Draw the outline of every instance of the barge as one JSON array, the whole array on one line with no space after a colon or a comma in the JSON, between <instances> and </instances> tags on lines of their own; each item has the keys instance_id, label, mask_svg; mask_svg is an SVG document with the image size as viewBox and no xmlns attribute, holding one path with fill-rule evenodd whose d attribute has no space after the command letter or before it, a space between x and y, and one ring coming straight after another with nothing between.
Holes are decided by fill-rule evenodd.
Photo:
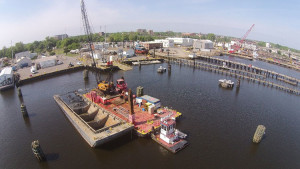
<instances>
[{"instance_id":1,"label":"barge","mask_svg":"<svg viewBox=\"0 0 300 169\"><path fill-rule=\"evenodd\" d=\"M76 91L72 92L62 95L56 95L53 97L66 116L72 124L85 140L91 147L95 147L110 141L120 136L125 134L133 129L133 125L128 123L104 109L89 101L83 97L80 92Z\"/></svg>"}]
</instances>

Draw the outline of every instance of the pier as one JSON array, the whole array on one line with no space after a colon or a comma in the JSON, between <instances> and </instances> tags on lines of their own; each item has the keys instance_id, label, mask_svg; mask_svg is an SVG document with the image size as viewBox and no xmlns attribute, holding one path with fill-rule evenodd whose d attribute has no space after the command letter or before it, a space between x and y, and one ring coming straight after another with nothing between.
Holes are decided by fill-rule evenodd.
<instances>
[{"instance_id":1,"label":"pier","mask_svg":"<svg viewBox=\"0 0 300 169\"><path fill-rule=\"evenodd\" d=\"M253 82L257 82L259 84L263 84L264 86L271 87L293 94L300 96L300 91L298 88L300 80L293 77L288 76L272 71L260 68L247 65L242 63L234 62L217 58L203 56L199 57L200 61L186 59L176 58L172 58L162 57L170 63L181 65L185 65L203 70L209 71L220 74L237 78L242 79L246 79ZM275 81L280 81L287 84L295 87L285 86L281 84L276 83L272 81L268 81L267 78L273 79ZM226 67L223 66L223 62L225 63Z\"/></svg>"}]
</instances>

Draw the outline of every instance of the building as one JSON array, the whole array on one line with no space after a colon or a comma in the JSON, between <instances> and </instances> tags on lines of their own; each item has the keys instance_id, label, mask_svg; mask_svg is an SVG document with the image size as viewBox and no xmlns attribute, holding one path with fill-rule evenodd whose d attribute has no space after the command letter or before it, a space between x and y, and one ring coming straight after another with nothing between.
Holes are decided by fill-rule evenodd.
<instances>
[{"instance_id":1,"label":"building","mask_svg":"<svg viewBox=\"0 0 300 169\"><path fill-rule=\"evenodd\" d=\"M23 58L18 59L16 63L17 65L17 67L21 68L31 66L32 64L32 62L30 58L26 57L21 57Z\"/></svg>"},{"instance_id":2,"label":"building","mask_svg":"<svg viewBox=\"0 0 300 169\"><path fill-rule=\"evenodd\" d=\"M182 33L182 36L185 37L196 36L196 33Z\"/></svg>"},{"instance_id":3,"label":"building","mask_svg":"<svg viewBox=\"0 0 300 169\"><path fill-rule=\"evenodd\" d=\"M12 67L7 67L3 69L0 74L0 87L7 85L7 84L12 82L13 78L13 72Z\"/></svg>"},{"instance_id":4,"label":"building","mask_svg":"<svg viewBox=\"0 0 300 169\"><path fill-rule=\"evenodd\" d=\"M157 42L152 42L154 41L150 42L144 42L142 43L145 48L145 49L150 50L155 48L156 49L163 48L163 43Z\"/></svg>"},{"instance_id":5,"label":"building","mask_svg":"<svg viewBox=\"0 0 300 169\"><path fill-rule=\"evenodd\" d=\"M36 55L37 57L37 53L32 53L29 51L23 51L25 52L16 53L15 56L16 61L17 60L23 57L26 57L31 59L35 57Z\"/></svg>"},{"instance_id":6,"label":"building","mask_svg":"<svg viewBox=\"0 0 300 169\"><path fill-rule=\"evenodd\" d=\"M197 40L195 41L194 42L193 47L194 49L198 49L203 50L211 49L215 48L213 46L213 42L209 40Z\"/></svg>"},{"instance_id":7,"label":"building","mask_svg":"<svg viewBox=\"0 0 300 169\"><path fill-rule=\"evenodd\" d=\"M173 48L174 46L174 40L170 39L156 39L158 40L154 40L156 41L154 42L163 43L163 47L166 48L170 48L168 47Z\"/></svg>"},{"instance_id":8,"label":"building","mask_svg":"<svg viewBox=\"0 0 300 169\"><path fill-rule=\"evenodd\" d=\"M100 32L98 33L100 36L104 36L106 34L104 32Z\"/></svg>"},{"instance_id":9,"label":"building","mask_svg":"<svg viewBox=\"0 0 300 169\"><path fill-rule=\"evenodd\" d=\"M271 48L271 44L270 43L266 43L266 46L267 48Z\"/></svg>"},{"instance_id":10,"label":"building","mask_svg":"<svg viewBox=\"0 0 300 169\"><path fill-rule=\"evenodd\" d=\"M46 57L39 59L38 59L34 62L40 66L40 68L45 68L55 66L57 63L57 57L55 56L49 56L51 57Z\"/></svg>"},{"instance_id":11,"label":"building","mask_svg":"<svg viewBox=\"0 0 300 169\"><path fill-rule=\"evenodd\" d=\"M149 30L147 31L149 35L153 36L154 34L153 30Z\"/></svg>"},{"instance_id":12,"label":"building","mask_svg":"<svg viewBox=\"0 0 300 169\"><path fill-rule=\"evenodd\" d=\"M189 38L168 38L166 39L173 40L174 40L174 44L177 45L188 47L189 46L193 46L193 39Z\"/></svg>"},{"instance_id":13,"label":"building","mask_svg":"<svg viewBox=\"0 0 300 169\"><path fill-rule=\"evenodd\" d=\"M137 31L135 32L140 33L147 33L146 29L137 29Z\"/></svg>"},{"instance_id":14,"label":"building","mask_svg":"<svg viewBox=\"0 0 300 169\"><path fill-rule=\"evenodd\" d=\"M57 35L53 36L54 39L61 40L68 38L68 35L66 34L60 34L62 35Z\"/></svg>"}]
</instances>

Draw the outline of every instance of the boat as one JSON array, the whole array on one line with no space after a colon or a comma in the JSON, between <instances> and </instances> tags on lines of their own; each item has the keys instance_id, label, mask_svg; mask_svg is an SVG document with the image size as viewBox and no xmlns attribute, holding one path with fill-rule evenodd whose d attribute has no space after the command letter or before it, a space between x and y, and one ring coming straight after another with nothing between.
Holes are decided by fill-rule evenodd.
<instances>
[{"instance_id":1,"label":"boat","mask_svg":"<svg viewBox=\"0 0 300 169\"><path fill-rule=\"evenodd\" d=\"M233 88L234 86L234 82L230 81L232 80L220 79L219 81L219 85L221 85L221 87L226 88Z\"/></svg>"},{"instance_id":2,"label":"boat","mask_svg":"<svg viewBox=\"0 0 300 169\"><path fill-rule=\"evenodd\" d=\"M158 73L161 73L166 72L166 68L163 68L161 65L157 70Z\"/></svg>"},{"instance_id":3,"label":"boat","mask_svg":"<svg viewBox=\"0 0 300 169\"><path fill-rule=\"evenodd\" d=\"M0 91L7 90L5 89L13 88L15 83L14 84L15 80L14 75L12 68L13 67L7 67L3 69L0 74Z\"/></svg>"},{"instance_id":4,"label":"boat","mask_svg":"<svg viewBox=\"0 0 300 169\"><path fill-rule=\"evenodd\" d=\"M259 143L263 137L265 133L266 127L263 125L258 125L254 135L253 138L253 143Z\"/></svg>"},{"instance_id":5,"label":"boat","mask_svg":"<svg viewBox=\"0 0 300 169\"><path fill-rule=\"evenodd\" d=\"M161 118L161 125L160 132L155 133L151 135L152 139L159 144L165 148L173 153L175 153L181 150L187 146L188 144L188 142L184 139L188 136L187 135L176 129L175 130L176 121L173 119L167 116L165 118Z\"/></svg>"},{"instance_id":6,"label":"boat","mask_svg":"<svg viewBox=\"0 0 300 169\"><path fill-rule=\"evenodd\" d=\"M125 122L125 121L111 113L94 103L83 97L83 91L73 91L75 92L70 92L66 94L60 95L54 95L55 100L66 116L72 124L85 140L91 147L96 147L119 137L127 133L133 129L133 125Z\"/></svg>"}]
</instances>

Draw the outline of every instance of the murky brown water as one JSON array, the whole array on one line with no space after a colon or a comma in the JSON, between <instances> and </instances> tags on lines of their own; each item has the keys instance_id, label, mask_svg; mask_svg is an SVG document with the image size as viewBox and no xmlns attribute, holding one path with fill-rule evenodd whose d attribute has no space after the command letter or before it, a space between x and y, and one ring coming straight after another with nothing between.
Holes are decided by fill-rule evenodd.
<instances>
[{"instance_id":1,"label":"murky brown water","mask_svg":"<svg viewBox=\"0 0 300 169\"><path fill-rule=\"evenodd\" d=\"M1 92L0 97L0 168L8 169L27 168L51 168L55 169L78 168L188 168L268 168L276 169L289 168L300 168L300 124L300 106L299 97L274 89L246 81L241 81L240 90L224 90L218 86L218 79L227 77L183 66L172 65L172 75L155 73L159 65L147 65L140 70L136 67L131 71L114 73L114 79L124 76L130 88L135 90L138 85L144 86L144 93L161 99L163 105L172 107L183 113L183 117L177 124L177 128L188 134L188 140L190 144L187 148L175 155L166 151L149 138L137 138L129 134L108 144L95 149L90 147L66 118L53 99L53 95L65 93L69 91L87 87L94 87L96 83L91 73L89 83L83 82L82 71L41 81L26 85L22 87L25 102L30 117L24 120L19 108L20 104L16 90ZM48 161L40 164L32 154L30 144L35 139L39 140ZM265 137L259 145L254 145L251 141L258 124L264 124L267 128Z\"/></svg>"}]
</instances>

